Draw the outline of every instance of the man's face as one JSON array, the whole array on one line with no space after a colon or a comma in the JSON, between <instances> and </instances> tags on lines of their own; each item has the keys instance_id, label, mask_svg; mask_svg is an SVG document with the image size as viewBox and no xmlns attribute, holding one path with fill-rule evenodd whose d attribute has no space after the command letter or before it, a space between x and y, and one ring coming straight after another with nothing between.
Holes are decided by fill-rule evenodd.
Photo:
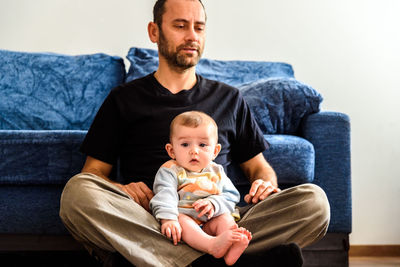
<instances>
[{"instance_id":1,"label":"man's face","mask_svg":"<svg viewBox=\"0 0 400 267\"><path fill-rule=\"evenodd\" d=\"M195 66L200 59L204 49L205 35L205 13L203 8L199 1L195 0L168 0L165 5L165 12L162 19L162 25L159 31L159 38L158 43L160 58L164 58L170 67L183 71Z\"/></svg>"}]
</instances>

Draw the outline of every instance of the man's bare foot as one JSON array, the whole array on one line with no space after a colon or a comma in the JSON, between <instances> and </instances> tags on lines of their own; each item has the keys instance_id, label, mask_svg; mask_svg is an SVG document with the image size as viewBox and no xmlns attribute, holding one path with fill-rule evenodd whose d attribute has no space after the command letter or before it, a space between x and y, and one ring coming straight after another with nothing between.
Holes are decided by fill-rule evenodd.
<instances>
[{"instance_id":1,"label":"man's bare foot","mask_svg":"<svg viewBox=\"0 0 400 267\"><path fill-rule=\"evenodd\" d=\"M233 265L239 258L247 247L249 243L252 238L252 236L250 232L244 228L240 227L236 231L241 234L241 239L237 241L234 242L224 257L225 263L228 265Z\"/></svg>"},{"instance_id":2,"label":"man's bare foot","mask_svg":"<svg viewBox=\"0 0 400 267\"><path fill-rule=\"evenodd\" d=\"M236 229L232 230L228 230L215 237L212 244L209 249L208 253L215 257L216 258L220 258L224 256L232 246L235 242L239 242L243 239L243 234L239 229Z\"/></svg>"}]
</instances>

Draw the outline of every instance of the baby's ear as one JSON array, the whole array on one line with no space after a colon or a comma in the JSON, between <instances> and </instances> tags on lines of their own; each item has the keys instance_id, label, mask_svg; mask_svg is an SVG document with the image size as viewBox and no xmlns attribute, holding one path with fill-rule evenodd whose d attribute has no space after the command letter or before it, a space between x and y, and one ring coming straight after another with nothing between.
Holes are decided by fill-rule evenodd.
<instances>
[{"instance_id":1,"label":"baby's ear","mask_svg":"<svg viewBox=\"0 0 400 267\"><path fill-rule=\"evenodd\" d=\"M170 158L175 159L175 155L174 153L172 144L168 143L167 143L165 147L165 148L167 152L170 157Z\"/></svg>"},{"instance_id":2,"label":"baby's ear","mask_svg":"<svg viewBox=\"0 0 400 267\"><path fill-rule=\"evenodd\" d=\"M221 150L222 147L221 144L216 144L215 148L214 149L214 160L216 158Z\"/></svg>"}]
</instances>

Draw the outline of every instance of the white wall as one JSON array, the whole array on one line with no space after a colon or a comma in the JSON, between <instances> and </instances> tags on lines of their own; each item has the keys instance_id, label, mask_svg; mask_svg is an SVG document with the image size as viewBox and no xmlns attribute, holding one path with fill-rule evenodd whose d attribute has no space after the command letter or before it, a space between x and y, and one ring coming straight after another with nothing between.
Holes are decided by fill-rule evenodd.
<instances>
[{"instance_id":1,"label":"white wall","mask_svg":"<svg viewBox=\"0 0 400 267\"><path fill-rule=\"evenodd\" d=\"M400 130L399 109L400 89L399 83L400 65L400 0L338 0L334 1L322 0L282 0L278 1L266 0L204 0L208 14L208 37L205 56L216 59L231 59L281 61L293 64L297 78L313 86L324 96L323 109L345 112L350 115L352 124L353 231L351 244L400 244L400 210L398 206L400 198ZM131 46L156 48L147 38L146 25L151 18L152 0L84 0L0 0L0 49L24 51L45 51L74 54L103 52L124 57Z\"/></svg>"}]
</instances>

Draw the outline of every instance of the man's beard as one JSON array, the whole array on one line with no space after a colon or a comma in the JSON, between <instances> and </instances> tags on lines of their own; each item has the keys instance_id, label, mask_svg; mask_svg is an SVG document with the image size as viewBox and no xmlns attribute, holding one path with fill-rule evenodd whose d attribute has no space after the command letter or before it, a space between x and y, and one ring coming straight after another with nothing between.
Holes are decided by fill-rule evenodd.
<instances>
[{"instance_id":1,"label":"man's beard","mask_svg":"<svg viewBox=\"0 0 400 267\"><path fill-rule=\"evenodd\" d=\"M162 31L160 31L160 37L158 46L160 55L162 55L166 60L169 66L180 71L184 71L195 66L199 61L201 57L203 51L199 45L192 42L180 45L176 49L176 51L172 51L169 48L169 44ZM189 48L196 49L198 55L189 56L185 54L178 53L185 48Z\"/></svg>"}]
</instances>

